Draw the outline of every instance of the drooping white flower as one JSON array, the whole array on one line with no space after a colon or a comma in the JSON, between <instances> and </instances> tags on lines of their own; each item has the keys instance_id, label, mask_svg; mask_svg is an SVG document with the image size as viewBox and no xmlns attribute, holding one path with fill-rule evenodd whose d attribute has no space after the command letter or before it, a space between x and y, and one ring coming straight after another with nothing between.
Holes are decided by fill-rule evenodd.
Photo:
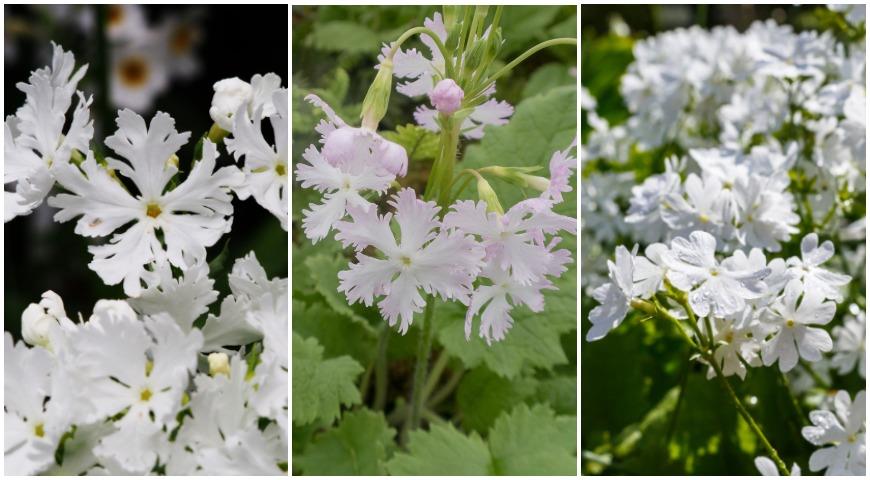
<instances>
[{"instance_id":1,"label":"drooping white flower","mask_svg":"<svg viewBox=\"0 0 870 480\"><path fill-rule=\"evenodd\" d=\"M406 188L394 195L389 203L396 211L379 216L375 209L349 208L351 220L336 223L337 237L345 246L353 246L357 252L357 262L350 264L350 269L339 273L339 290L344 292L350 303L362 302L371 307L376 297L384 296L377 304L382 314L392 327L401 320L399 331L404 334L412 322L414 314L421 312L426 302L420 291L439 295L445 300L457 300L466 305L471 292L471 285L483 265L484 250L482 246L460 229L445 230L437 219L438 209L436 203L419 200L412 189ZM370 245L385 257L377 258L361 252ZM394 217L399 227L399 242L395 238L390 226Z\"/></svg>"},{"instance_id":2,"label":"drooping white flower","mask_svg":"<svg viewBox=\"0 0 870 480\"><path fill-rule=\"evenodd\" d=\"M288 136L288 98L286 89L279 89L274 92L272 100L276 113L270 117L274 138L274 145L270 145L263 136L260 119L262 115L260 110L255 111L252 117L247 114L246 108L243 104L233 117L232 137L224 140L228 150L238 160L244 157L244 165L242 169L245 174L244 188L236 189L241 199L245 199L250 194L264 208L274 215L280 220L282 228L287 229L289 201L288 180L288 151L289 147Z\"/></svg>"},{"instance_id":3,"label":"drooping white flower","mask_svg":"<svg viewBox=\"0 0 870 480\"><path fill-rule=\"evenodd\" d=\"M838 302L842 300L842 294L839 288L847 284L851 280L850 276L830 271L820 267L834 255L834 247L832 242L828 240L819 245L817 233L810 233L801 240L801 258L792 257L787 260L788 272L792 278L791 282L806 292L817 292L822 294L823 298L831 299Z\"/></svg>"},{"instance_id":4,"label":"drooping white flower","mask_svg":"<svg viewBox=\"0 0 870 480\"><path fill-rule=\"evenodd\" d=\"M125 294L135 297L142 291L142 280L151 274L145 267L151 263L168 261L181 269L205 260L206 247L213 245L231 226L233 210L230 191L242 182L242 174L235 166L228 166L215 170L217 150L214 144L207 140L203 142L203 157L195 163L186 179L173 189L167 190L168 184L179 170L169 159L188 139L189 133L180 134L175 131L173 118L159 111L147 127L142 117L129 110L121 110L118 117L118 131L106 139L106 144L127 161L108 158L108 167L130 180L140 193L134 197L105 167L98 165L92 154L81 164L81 170L73 165L59 165L56 174L59 183L71 193L61 193L49 199L49 204L61 209L55 216L56 221L65 222L80 216L75 229L80 236L101 237L114 233L109 243L88 248L95 257L89 265L109 286L123 282ZM157 230L162 231L162 241L157 236ZM117 231L129 224L123 232Z\"/></svg>"},{"instance_id":5,"label":"drooping white flower","mask_svg":"<svg viewBox=\"0 0 870 480\"><path fill-rule=\"evenodd\" d=\"M12 190L4 192L5 203L4 216L6 222L19 215L26 215L42 203L54 184L54 166L68 163L73 151L86 152L93 134L93 124L89 116L90 98L75 90L88 69L86 64L75 71L75 58L71 52L65 52L59 45L53 44L53 64L32 72L28 83L19 83L15 86L26 95L25 103L14 115L6 118L4 129L4 184L12 186ZM79 96L73 112L72 119L68 122L66 116L75 94Z\"/></svg>"},{"instance_id":6,"label":"drooping white flower","mask_svg":"<svg viewBox=\"0 0 870 480\"><path fill-rule=\"evenodd\" d=\"M397 175L404 175L407 170L407 154L402 147L367 129L350 127L324 102L312 94L305 98L324 112L328 118L318 125L317 130L321 135L322 150L318 150L314 145L309 146L303 155L304 161L297 165L296 176L304 188L312 188L323 193L322 203L309 205L309 209L303 210L303 228L307 237L315 243L329 234L336 222L346 217L349 206L367 209L374 205L362 196L366 190L384 194Z\"/></svg>"},{"instance_id":7,"label":"drooping white flower","mask_svg":"<svg viewBox=\"0 0 870 480\"><path fill-rule=\"evenodd\" d=\"M757 269L743 269L732 257L720 262L715 257L716 239L705 231L695 231L690 234L688 239L681 237L675 238L671 243L671 249L663 258L668 269L667 278L677 288L688 293L688 301L695 314L702 317L710 315L718 317L733 314L743 309L747 300L762 297L768 290L763 280L770 272L769 268Z\"/></svg>"},{"instance_id":8,"label":"drooping white flower","mask_svg":"<svg viewBox=\"0 0 870 480\"><path fill-rule=\"evenodd\" d=\"M825 447L814 451L809 460L809 467L811 471L825 470L825 475L853 475L864 476L866 472L866 446L865 442L866 428L865 424L866 406L864 389L857 393L853 402L847 392L841 389L836 395L833 404L833 412L828 410L813 410L809 416L813 425L802 428L802 436L813 445Z\"/></svg>"},{"instance_id":9,"label":"drooping white flower","mask_svg":"<svg viewBox=\"0 0 870 480\"><path fill-rule=\"evenodd\" d=\"M787 372L797 364L799 357L811 362L820 361L823 352L829 352L833 346L831 338L827 331L814 326L826 325L832 320L837 306L832 302L828 301L817 291L804 292L802 298L800 289L787 287L783 296L778 302L771 306L774 315L764 316L764 321L776 329L774 336L765 342L762 351L762 357L765 365L769 366L778 360L780 371Z\"/></svg>"}]
</instances>

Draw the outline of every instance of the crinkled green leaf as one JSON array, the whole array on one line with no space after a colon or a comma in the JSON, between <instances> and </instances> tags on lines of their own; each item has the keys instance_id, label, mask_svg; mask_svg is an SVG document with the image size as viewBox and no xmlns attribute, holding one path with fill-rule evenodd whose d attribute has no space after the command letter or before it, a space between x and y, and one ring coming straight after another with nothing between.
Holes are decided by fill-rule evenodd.
<instances>
[{"instance_id":1,"label":"crinkled green leaf","mask_svg":"<svg viewBox=\"0 0 870 480\"><path fill-rule=\"evenodd\" d=\"M537 386L535 397L539 402L549 404L558 414L576 414L577 410L577 381L575 376L560 375L549 378L542 379L537 382Z\"/></svg>"},{"instance_id":2,"label":"crinkled green leaf","mask_svg":"<svg viewBox=\"0 0 870 480\"><path fill-rule=\"evenodd\" d=\"M559 421L552 410L548 407L541 405L530 407L523 404L518 406L509 414L501 416L490 431L488 441L494 461L496 474L545 476L550 475L576 475L575 439L576 435L576 419L571 417L566 421Z\"/></svg>"},{"instance_id":3,"label":"crinkled green leaf","mask_svg":"<svg viewBox=\"0 0 870 480\"><path fill-rule=\"evenodd\" d=\"M526 98L537 95L543 95L555 88L567 85L576 85L577 80L576 76L570 74L568 65L553 62L546 64L535 70L523 88L522 97Z\"/></svg>"},{"instance_id":4,"label":"crinkled green leaf","mask_svg":"<svg viewBox=\"0 0 870 480\"><path fill-rule=\"evenodd\" d=\"M370 364L373 360L375 354L377 340L375 331L357 322L350 320L347 316L336 313L325 304L318 302L307 303L300 300L293 299L293 331L304 337L315 337L324 348L324 356L329 357L344 355L349 355L364 365Z\"/></svg>"},{"instance_id":5,"label":"crinkled green leaf","mask_svg":"<svg viewBox=\"0 0 870 480\"><path fill-rule=\"evenodd\" d=\"M481 366L464 375L457 392L457 403L459 410L462 414L462 424L464 428L484 433L489 430L497 417L503 412L509 410L515 405L532 396L536 387L536 380L524 376L513 380L506 379Z\"/></svg>"},{"instance_id":6,"label":"crinkled green leaf","mask_svg":"<svg viewBox=\"0 0 870 480\"><path fill-rule=\"evenodd\" d=\"M408 453L397 453L387 464L387 470L392 475L424 475L457 476L461 475L478 476L491 474L491 459L487 445L477 433L473 432L468 436L458 431L450 424L432 425L429 431L417 430L409 433Z\"/></svg>"},{"instance_id":7,"label":"crinkled green leaf","mask_svg":"<svg viewBox=\"0 0 870 480\"><path fill-rule=\"evenodd\" d=\"M361 401L360 393L355 384L356 378L363 370L362 366L349 356L327 359L323 359L323 347L313 338L306 339L294 332L293 336L292 365L293 423L299 425L304 425L320 419L330 422L339 416L341 406L355 404Z\"/></svg>"},{"instance_id":8,"label":"crinkled green leaf","mask_svg":"<svg viewBox=\"0 0 870 480\"><path fill-rule=\"evenodd\" d=\"M383 137L404 147L407 152L410 163L411 162L423 160L434 160L438 154L439 146L439 139L438 135L417 125L411 124L397 126L395 131L386 131L380 132Z\"/></svg>"},{"instance_id":9,"label":"crinkled green leaf","mask_svg":"<svg viewBox=\"0 0 870 480\"><path fill-rule=\"evenodd\" d=\"M389 453L394 449L395 430L388 425L382 413L377 413L367 410L358 410L345 413L337 426L316 436L312 442L298 458L293 459L304 475L386 475L385 462Z\"/></svg>"},{"instance_id":10,"label":"crinkled green leaf","mask_svg":"<svg viewBox=\"0 0 870 480\"><path fill-rule=\"evenodd\" d=\"M346 317L358 323L370 332L374 332L373 328L364 317L360 315L349 305L345 296L338 289L339 285L338 272L348 268L348 260L338 255L320 254L319 253L305 258L304 263L313 282L314 289L318 292L333 311Z\"/></svg>"}]
</instances>

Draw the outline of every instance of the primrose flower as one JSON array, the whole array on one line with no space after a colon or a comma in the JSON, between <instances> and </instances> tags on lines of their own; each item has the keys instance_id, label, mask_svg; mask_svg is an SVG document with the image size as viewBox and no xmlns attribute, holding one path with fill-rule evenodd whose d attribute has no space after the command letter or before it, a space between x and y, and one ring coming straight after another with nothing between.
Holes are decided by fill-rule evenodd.
<instances>
[{"instance_id":1,"label":"primrose flower","mask_svg":"<svg viewBox=\"0 0 870 480\"><path fill-rule=\"evenodd\" d=\"M825 325L833 319L836 308L835 303L825 300L818 291L805 292L798 306L798 299L801 295L801 291L793 287L787 287L784 296L770 308L775 314L764 318L765 322L775 327L775 335L769 340L765 342L762 351L762 356L765 365L771 365L778 360L780 371L786 372L792 369L797 363L799 357L811 362L819 361L822 357L822 352L830 352L833 346L832 340L828 332L812 325Z\"/></svg>"},{"instance_id":2,"label":"primrose flower","mask_svg":"<svg viewBox=\"0 0 870 480\"><path fill-rule=\"evenodd\" d=\"M275 91L272 100L276 113L270 117L276 145L270 145L265 139L261 130L262 107L253 113L253 117L249 117L245 105L240 106L233 118L233 136L224 140L229 152L239 161L243 156L245 163L242 169L245 175L243 187L235 189L240 199L245 200L250 194L263 207L279 219L282 227L286 230L289 216L288 181L288 123L289 119L287 90L282 88Z\"/></svg>"},{"instance_id":3,"label":"primrose flower","mask_svg":"<svg viewBox=\"0 0 870 480\"><path fill-rule=\"evenodd\" d=\"M75 70L75 58L71 52L65 52L60 46L53 43L53 56L51 65L32 72L28 83L19 82L16 87L26 94L25 104L19 108L14 116L7 117L4 128L4 184L14 184L13 190L4 192L5 205L4 216L7 222L17 216L28 214L42 203L54 184L54 165L68 163L74 151L87 152L93 133L93 124L89 117L89 107L92 100L75 89L87 70L87 65ZM74 94L79 97L70 122L66 117Z\"/></svg>"},{"instance_id":4,"label":"primrose flower","mask_svg":"<svg viewBox=\"0 0 870 480\"><path fill-rule=\"evenodd\" d=\"M828 240L819 245L817 233L810 233L801 240L801 258L793 257L786 261L788 274L792 276L791 283L797 285L805 292L815 291L821 293L824 298L841 301L843 296L839 288L847 284L851 280L850 276L830 271L820 267L834 255L834 247L832 242Z\"/></svg>"},{"instance_id":5,"label":"primrose flower","mask_svg":"<svg viewBox=\"0 0 870 480\"><path fill-rule=\"evenodd\" d=\"M255 74L249 83L234 77L216 82L213 87L215 92L209 114L213 121L225 131L233 131L233 117L243 106L252 120L257 121L275 114L277 110L273 100L274 93L281 88L281 78L274 73L268 73L264 75ZM254 112L259 112L256 118Z\"/></svg>"},{"instance_id":6,"label":"primrose flower","mask_svg":"<svg viewBox=\"0 0 870 480\"><path fill-rule=\"evenodd\" d=\"M34 346L38 345L48 348L50 341L51 330L62 322L70 322L65 313L63 302L59 295L50 290L43 293L41 301L37 304L31 303L24 311L21 318L22 334L23 340L29 344Z\"/></svg>"},{"instance_id":7,"label":"primrose flower","mask_svg":"<svg viewBox=\"0 0 870 480\"><path fill-rule=\"evenodd\" d=\"M362 302L371 307L376 297L383 296L378 305L382 315L392 326L400 321L400 333L405 334L413 320L413 315L422 311L426 303L419 289L428 294L438 294L445 300L457 300L466 305L472 290L472 283L483 266L484 250L471 236L456 230L444 229L437 219L438 209L436 203L419 200L412 189L406 188L394 195L389 203L396 211L380 217L374 208L366 209L352 206L348 209L352 220L336 222L337 238L345 247L354 246L358 262L350 264L350 269L339 272L339 291L344 292L350 303ZM394 216L399 227L400 241L396 241L390 227ZM383 255L383 259L367 255L362 250L370 246Z\"/></svg>"},{"instance_id":8,"label":"primrose flower","mask_svg":"<svg viewBox=\"0 0 870 480\"><path fill-rule=\"evenodd\" d=\"M607 260L609 282L598 287L592 293L593 298L600 304L590 311L589 316L592 326L586 336L586 341L594 341L602 339L607 333L620 325L628 312L631 299L635 298L634 289L635 252L631 252L621 245L616 248L615 261Z\"/></svg>"},{"instance_id":9,"label":"primrose flower","mask_svg":"<svg viewBox=\"0 0 870 480\"><path fill-rule=\"evenodd\" d=\"M88 248L95 257L89 265L109 286L123 282L125 294L136 297L141 293L143 280L151 274L145 267L151 263L168 261L181 269L205 259L205 248L215 244L220 237L230 229L233 210L230 191L243 181L243 176L234 165L215 170L217 147L207 139L203 142L203 157L194 164L187 178L177 186L167 191L168 183L179 171L170 159L188 139L189 133L176 133L173 118L159 111L147 127L143 118L130 110L121 110L117 119L118 131L106 139L106 144L127 160L107 159L108 168L99 165L90 153L80 168L69 164L59 165L56 175L60 184L71 193L61 193L49 199L49 204L60 209L54 219L62 223L80 216L74 232L87 237L102 237L114 233L109 243ZM129 179L140 193L136 198L114 177L115 172ZM131 226L121 233L117 230L132 222ZM158 230L163 231L162 240L156 235Z\"/></svg>"},{"instance_id":10,"label":"primrose flower","mask_svg":"<svg viewBox=\"0 0 870 480\"><path fill-rule=\"evenodd\" d=\"M833 412L828 410L813 410L809 416L812 426L804 427L801 433L806 440L817 446L824 446L813 453L809 460L809 467L811 471L825 470L825 475L849 475L864 476L866 472L866 433L865 390L858 392L852 402L847 391L839 390L836 395L833 404Z\"/></svg>"}]
</instances>

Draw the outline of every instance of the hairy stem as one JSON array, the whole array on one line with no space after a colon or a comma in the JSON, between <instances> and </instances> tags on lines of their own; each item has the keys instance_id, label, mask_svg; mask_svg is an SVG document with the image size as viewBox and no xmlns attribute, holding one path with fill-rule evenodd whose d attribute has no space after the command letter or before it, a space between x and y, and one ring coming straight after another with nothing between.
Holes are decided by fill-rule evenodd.
<instances>
[{"instance_id":1,"label":"hairy stem","mask_svg":"<svg viewBox=\"0 0 870 480\"><path fill-rule=\"evenodd\" d=\"M423 389L422 397L428 399L438 383L443 373L449 362L449 356L446 352L442 350L429 373L426 383Z\"/></svg>"}]
</instances>

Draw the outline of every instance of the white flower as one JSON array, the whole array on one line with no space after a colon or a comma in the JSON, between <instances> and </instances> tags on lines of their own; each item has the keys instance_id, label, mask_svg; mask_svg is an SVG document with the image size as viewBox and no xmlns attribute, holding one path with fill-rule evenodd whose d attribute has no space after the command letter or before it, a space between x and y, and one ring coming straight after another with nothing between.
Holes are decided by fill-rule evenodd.
<instances>
[{"instance_id":1,"label":"white flower","mask_svg":"<svg viewBox=\"0 0 870 480\"><path fill-rule=\"evenodd\" d=\"M713 176L706 175L703 179L692 173L687 178L683 186L687 199L682 196L679 191L673 192L664 197L663 204L660 214L666 224L679 233L686 233L698 230L713 234L718 241L722 242L729 238L731 233L731 213L728 200L729 196L725 194L723 183Z\"/></svg>"},{"instance_id":2,"label":"white flower","mask_svg":"<svg viewBox=\"0 0 870 480\"><path fill-rule=\"evenodd\" d=\"M586 336L586 341L594 341L603 338L607 333L620 325L628 311L630 302L634 296L634 253L627 250L623 245L616 247L615 262L607 261L610 282L604 284L594 290L592 296L600 305L596 306L588 315L592 325Z\"/></svg>"},{"instance_id":3,"label":"white flower","mask_svg":"<svg viewBox=\"0 0 870 480\"><path fill-rule=\"evenodd\" d=\"M803 427L802 432L803 437L815 446L832 445L815 451L809 459L809 467L811 471L825 470L825 475L855 475L862 476L866 475L865 414L865 391L862 390L856 394L853 402L847 392L842 390L837 392L833 405L835 411L823 410L812 411L809 416L813 426Z\"/></svg>"},{"instance_id":4,"label":"white flower","mask_svg":"<svg viewBox=\"0 0 870 480\"><path fill-rule=\"evenodd\" d=\"M93 133L93 124L89 117L91 99L76 91L76 87L87 71L87 65L75 70L75 58L71 52L65 52L59 45L53 44L53 57L51 65L32 72L28 83L19 83L15 86L26 95L25 104L17 110L16 115L6 119L4 130L4 184L14 184L14 191L4 191L5 207L4 212L5 222L17 216L27 214L40 205L54 184L54 165L68 163L73 151L87 152ZM71 105L74 93L79 96L71 120L67 122L66 113Z\"/></svg>"},{"instance_id":5,"label":"white flower","mask_svg":"<svg viewBox=\"0 0 870 480\"><path fill-rule=\"evenodd\" d=\"M147 24L144 9L141 5L129 4L107 5L106 20L107 36L113 41L135 42L140 41L147 35Z\"/></svg>"},{"instance_id":6,"label":"white flower","mask_svg":"<svg viewBox=\"0 0 870 480\"><path fill-rule=\"evenodd\" d=\"M541 312L544 308L544 298L541 290L555 288L549 280L544 278L528 284L519 283L511 276L509 271L501 268L494 262L490 262L481 272L479 278L489 279L490 285L479 285L472 294L465 320L465 329L466 339L470 338L473 318L482 310L479 334L490 346L493 341L502 341L513 323L510 312L515 306L525 305L533 312ZM558 276L565 271L564 265L571 261L570 251L564 249L553 252L552 260L548 262L548 270L547 275ZM553 242L546 248L550 252L557 242Z\"/></svg>"},{"instance_id":7,"label":"white flower","mask_svg":"<svg viewBox=\"0 0 870 480\"><path fill-rule=\"evenodd\" d=\"M675 287L688 293L689 304L696 315L703 317L710 315L718 317L729 315L742 310L746 304L746 300L758 298L766 294L767 288L763 280L770 272L769 268L757 269L743 269L733 257L720 262L715 258L716 239L707 232L695 231L689 235L689 239L678 237L671 242L671 250L663 257L664 263L668 268L667 277Z\"/></svg>"},{"instance_id":8,"label":"white flower","mask_svg":"<svg viewBox=\"0 0 870 480\"><path fill-rule=\"evenodd\" d=\"M839 288L847 284L852 279L847 275L833 272L819 267L834 255L834 247L832 242L828 240L819 245L817 233L810 233L801 240L801 258L794 257L787 259L788 272L792 277L791 283L797 285L805 292L818 292L825 298L834 300L838 302L842 300L842 295Z\"/></svg>"},{"instance_id":9,"label":"white flower","mask_svg":"<svg viewBox=\"0 0 870 480\"><path fill-rule=\"evenodd\" d=\"M250 193L258 203L280 220L282 228L287 230L289 201L288 178L288 98L286 89L278 89L273 95L273 103L277 113L270 118L275 139L273 146L266 141L261 130L260 111L255 111L252 119L248 116L244 106L240 107L233 118L233 136L224 140L228 150L238 160L245 159L243 170L246 177L243 189L236 189L241 199L245 199Z\"/></svg>"},{"instance_id":10,"label":"white flower","mask_svg":"<svg viewBox=\"0 0 870 480\"><path fill-rule=\"evenodd\" d=\"M668 196L673 194L681 198L680 194L681 184L679 174L669 171L647 177L641 185L631 187L631 196L629 209L625 218L626 222L635 226L638 236L647 241L655 241L664 240L670 228L663 220L661 211L672 207L664 201Z\"/></svg>"},{"instance_id":11,"label":"white flower","mask_svg":"<svg viewBox=\"0 0 870 480\"><path fill-rule=\"evenodd\" d=\"M198 73L201 67L195 51L203 40L203 32L197 21L197 11L192 15L167 16L156 28L157 42L165 52L167 64L170 74L180 78L189 79Z\"/></svg>"},{"instance_id":12,"label":"white flower","mask_svg":"<svg viewBox=\"0 0 870 480\"><path fill-rule=\"evenodd\" d=\"M22 341L14 345L11 335L7 332L4 338L4 450L5 475L35 475L54 463L54 454L61 437L70 425L70 419L64 404L52 399L51 379L53 367L53 360L51 354L43 348L28 348Z\"/></svg>"},{"instance_id":13,"label":"white flower","mask_svg":"<svg viewBox=\"0 0 870 480\"><path fill-rule=\"evenodd\" d=\"M770 458L762 456L754 458L755 465L761 475L766 476L778 476L780 475L775 463ZM797 463L793 463L790 476L801 476L801 470Z\"/></svg>"},{"instance_id":14,"label":"white flower","mask_svg":"<svg viewBox=\"0 0 870 480\"><path fill-rule=\"evenodd\" d=\"M165 313L174 320L181 330L186 333L191 331L196 320L208 311L208 307L217 300L218 292L214 290L214 282L208 275L208 265L201 261L190 266L185 270L180 278L173 278L172 269L169 263L162 263L155 265L154 274L147 276L145 280L148 285L137 298L132 298L127 301L136 311L143 315L153 315Z\"/></svg>"},{"instance_id":15,"label":"white flower","mask_svg":"<svg viewBox=\"0 0 870 480\"><path fill-rule=\"evenodd\" d=\"M205 259L206 247L213 245L231 226L232 207L230 189L238 186L243 177L236 167L230 166L215 170L217 150L213 143L204 140L202 158L194 164L187 178L172 190L166 191L167 186L179 169L168 160L188 139L189 133L180 134L175 131L174 121L169 115L159 112L152 120L149 128L142 117L129 110L119 111L117 132L106 139L106 144L127 160L107 159L113 173L98 164L91 154L82 164L81 170L71 165L58 165L56 175L60 184L72 194L62 193L49 199L49 204L61 209L55 216L56 221L65 222L80 216L75 229L76 233L90 237L103 237L115 232L109 243L88 248L95 257L89 266L98 273L106 284L113 285L123 281L125 294L136 297L142 291L142 280L151 274L145 267L151 263L167 261L180 268L186 268ZM138 196L131 195L113 175L115 171L130 180L140 192ZM124 232L117 231L132 222ZM163 241L157 235L158 230L162 231Z\"/></svg>"},{"instance_id":16,"label":"white flower","mask_svg":"<svg viewBox=\"0 0 870 480\"><path fill-rule=\"evenodd\" d=\"M778 360L780 371L787 372L797 364L799 357L811 362L820 361L823 352L831 351L833 345L830 335L824 329L812 327L815 325L825 325L831 321L836 311L836 305L832 302L828 302L816 291L805 292L798 306L798 301L801 294L800 290L788 286L782 298L771 307L774 315L764 316L764 321L775 328L775 335L764 343L762 350L762 356L765 365L769 366Z\"/></svg>"},{"instance_id":17,"label":"white flower","mask_svg":"<svg viewBox=\"0 0 870 480\"><path fill-rule=\"evenodd\" d=\"M484 249L470 236L458 230L445 231L436 217L439 209L435 203L419 200L412 189L406 188L395 194L389 204L393 207L400 234L398 243L390 227L394 215L390 213L380 217L374 209L350 208L351 221L341 221L336 224L337 237L345 247L353 245L357 252L357 262L350 264L350 269L339 273L339 290L343 292L351 304L361 301L370 307L376 297L383 296L378 305L383 316L392 327L401 319L399 330L404 334L412 322L414 313L421 312L426 302L420 291L430 294L438 294L445 300L458 300L466 305L471 291L471 284L483 265ZM381 259L362 253L363 249L370 246L385 256Z\"/></svg>"},{"instance_id":18,"label":"white flower","mask_svg":"<svg viewBox=\"0 0 870 480\"><path fill-rule=\"evenodd\" d=\"M51 331L55 326L59 326L59 322L64 321L69 322L65 312L62 299L55 293L49 290L43 293L41 301L37 304L32 303L23 311L21 319L21 329L22 339L30 345L49 348Z\"/></svg>"},{"instance_id":19,"label":"white flower","mask_svg":"<svg viewBox=\"0 0 870 480\"><path fill-rule=\"evenodd\" d=\"M730 376L736 374L743 380L747 372L745 362L752 366L758 366L762 364L760 356L761 344L757 339L764 336L762 327L756 319L756 313L753 308L747 307L742 311L727 317L714 317L712 322L713 336L714 342L717 346L714 353L714 358L725 376ZM707 373L707 379L715 377L715 369L711 366ZM704 321L699 319L698 324L701 331L706 331Z\"/></svg>"},{"instance_id":20,"label":"white flower","mask_svg":"<svg viewBox=\"0 0 870 480\"><path fill-rule=\"evenodd\" d=\"M281 88L281 78L274 73L268 73L264 75L255 74L249 83L235 77L218 81L213 86L215 92L209 114L213 121L224 130L233 131L233 117L243 106L247 111L249 117L255 121L274 115L277 111L273 98L274 93Z\"/></svg>"},{"instance_id":21,"label":"white flower","mask_svg":"<svg viewBox=\"0 0 870 480\"><path fill-rule=\"evenodd\" d=\"M548 208L540 209L538 204L529 201L517 203L502 215L487 211L486 202L458 201L451 206L451 210L444 218L444 227L456 229L464 233L479 236L486 251L485 260L494 264L504 270L509 270L512 277L516 282L526 285L542 280L549 270L553 255L541 241L543 234L554 234L564 230L572 233L576 231L576 224L574 219L554 213Z\"/></svg>"},{"instance_id":22,"label":"white flower","mask_svg":"<svg viewBox=\"0 0 870 480\"><path fill-rule=\"evenodd\" d=\"M838 371L839 375L845 375L853 371L857 365L859 374L862 378L866 378L866 347L865 343L866 321L866 314L858 305L852 304L849 308L850 314L845 317L843 325L834 327L832 331L834 339L834 356L831 363Z\"/></svg>"}]
</instances>

